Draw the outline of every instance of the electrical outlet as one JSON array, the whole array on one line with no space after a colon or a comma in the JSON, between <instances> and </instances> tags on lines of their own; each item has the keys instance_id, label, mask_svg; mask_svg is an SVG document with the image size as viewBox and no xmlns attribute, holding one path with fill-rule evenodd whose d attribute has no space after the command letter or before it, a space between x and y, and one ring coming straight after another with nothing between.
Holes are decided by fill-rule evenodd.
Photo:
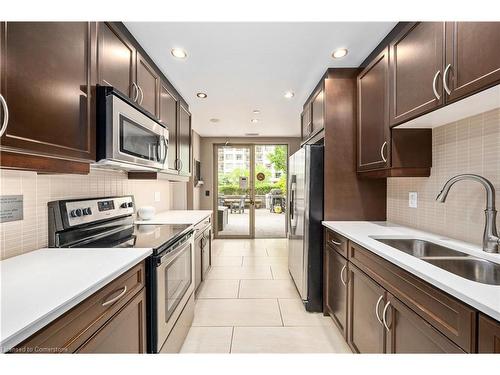
<instances>
[{"instance_id":1,"label":"electrical outlet","mask_svg":"<svg viewBox=\"0 0 500 375\"><path fill-rule=\"evenodd\" d=\"M154 198L155 202L160 202L160 192L158 191L157 190L154 194Z\"/></svg>"},{"instance_id":2,"label":"electrical outlet","mask_svg":"<svg viewBox=\"0 0 500 375\"><path fill-rule=\"evenodd\" d=\"M411 208L417 208L418 204L418 193L416 192L409 192L408 205Z\"/></svg>"}]
</instances>

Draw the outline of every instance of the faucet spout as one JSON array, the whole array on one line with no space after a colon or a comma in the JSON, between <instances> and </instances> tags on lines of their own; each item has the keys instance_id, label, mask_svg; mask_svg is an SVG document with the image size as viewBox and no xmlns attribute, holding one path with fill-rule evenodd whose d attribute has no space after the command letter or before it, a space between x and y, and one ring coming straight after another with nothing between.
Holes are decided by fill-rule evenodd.
<instances>
[{"instance_id":1,"label":"faucet spout","mask_svg":"<svg viewBox=\"0 0 500 375\"><path fill-rule=\"evenodd\" d=\"M484 177L473 174L461 174L453 177L446 182L441 191L436 197L436 201L444 203L452 186L457 182L463 180L470 180L478 182L482 184L486 191L486 206L485 213L486 217L485 226L483 237L483 250L492 253L497 253L500 245L500 239L498 235L496 224L496 218L497 212L495 208L495 189L492 183Z\"/></svg>"}]
</instances>

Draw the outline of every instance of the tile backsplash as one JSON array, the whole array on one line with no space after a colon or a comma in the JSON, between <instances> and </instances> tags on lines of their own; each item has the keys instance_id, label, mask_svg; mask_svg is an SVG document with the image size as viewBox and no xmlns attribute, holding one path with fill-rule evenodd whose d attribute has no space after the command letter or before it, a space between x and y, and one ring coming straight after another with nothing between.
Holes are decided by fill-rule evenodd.
<instances>
[{"instance_id":1,"label":"tile backsplash","mask_svg":"<svg viewBox=\"0 0 500 375\"><path fill-rule=\"evenodd\" d=\"M48 236L47 209L47 202L60 199L82 198L133 194L135 198L136 207L151 205L155 207L157 212L170 209L172 200L171 196L173 183L166 180L128 180L126 172L94 169L89 175L38 175L33 172L6 170L0 170L0 195L23 195L24 220L0 223L0 259L4 259L40 248L47 247ZM160 202L155 201L155 192L160 192Z\"/></svg>"},{"instance_id":2,"label":"tile backsplash","mask_svg":"<svg viewBox=\"0 0 500 375\"><path fill-rule=\"evenodd\" d=\"M452 187L445 203L439 203L434 200L446 181L454 175L465 173L478 174L490 180L500 192L500 108L490 111L433 129L432 146L433 165L430 178L389 178L387 192L387 219L392 222L481 245L484 226L484 211L486 204L485 189L479 183L470 181L459 181ZM408 192L418 192L418 208L408 208Z\"/></svg>"}]
</instances>

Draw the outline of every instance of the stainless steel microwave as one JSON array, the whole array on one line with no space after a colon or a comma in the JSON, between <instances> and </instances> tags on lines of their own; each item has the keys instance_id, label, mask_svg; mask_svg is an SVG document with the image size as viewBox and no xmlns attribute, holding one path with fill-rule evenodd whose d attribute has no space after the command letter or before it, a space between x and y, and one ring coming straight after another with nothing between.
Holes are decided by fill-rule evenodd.
<instances>
[{"instance_id":1,"label":"stainless steel microwave","mask_svg":"<svg viewBox=\"0 0 500 375\"><path fill-rule=\"evenodd\" d=\"M111 87L107 86L98 86L97 93L97 165L127 170L163 170L167 168L168 142L168 129L147 112L131 101L125 96Z\"/></svg>"}]
</instances>

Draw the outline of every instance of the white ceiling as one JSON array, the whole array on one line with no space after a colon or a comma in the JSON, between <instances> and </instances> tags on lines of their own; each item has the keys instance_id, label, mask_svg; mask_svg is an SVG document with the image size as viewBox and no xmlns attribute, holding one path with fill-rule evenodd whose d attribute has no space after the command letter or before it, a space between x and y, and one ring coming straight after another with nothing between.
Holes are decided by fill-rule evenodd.
<instances>
[{"instance_id":1,"label":"white ceiling","mask_svg":"<svg viewBox=\"0 0 500 375\"><path fill-rule=\"evenodd\" d=\"M328 67L357 67L370 53L394 26L395 22L386 22L274 23L126 22L126 26L188 103L193 116L193 127L201 136L243 136L247 133L257 133L261 136L300 136L300 115L303 103ZM185 48L189 57L184 60L174 59L169 52L174 47ZM332 59L331 54L336 48L349 48L348 56L338 60ZM295 97L287 100L282 96L288 90L295 91ZM207 92L208 99L197 99L196 92ZM255 116L261 121L256 124L249 122ZM217 118L221 121L215 124L208 121L212 118ZM262 112L256 116L251 113L256 108Z\"/></svg>"}]
</instances>

